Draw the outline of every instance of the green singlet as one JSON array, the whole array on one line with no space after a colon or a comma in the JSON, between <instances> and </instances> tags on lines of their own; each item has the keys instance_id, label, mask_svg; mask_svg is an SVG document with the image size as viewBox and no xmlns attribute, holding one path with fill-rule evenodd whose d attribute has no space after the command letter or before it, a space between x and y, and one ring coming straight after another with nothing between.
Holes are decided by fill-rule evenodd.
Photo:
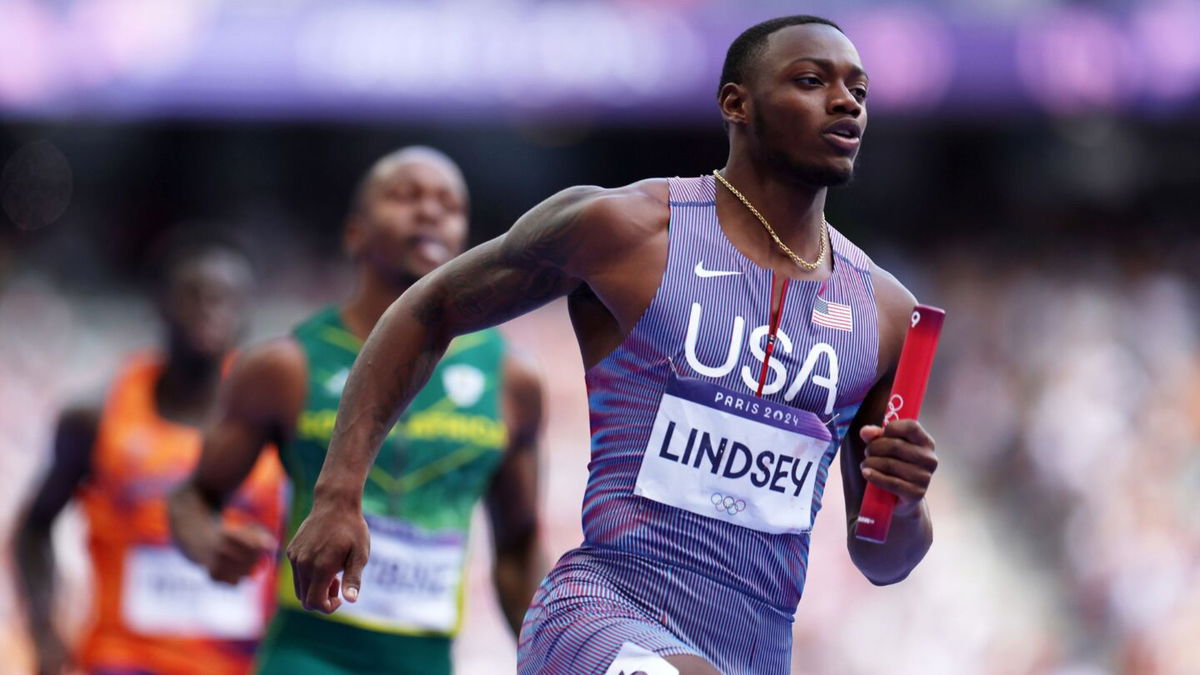
<instances>
[{"instance_id":1,"label":"green singlet","mask_svg":"<svg viewBox=\"0 0 1200 675\"><path fill-rule=\"evenodd\" d=\"M385 440L366 481L362 508L371 532L371 551L357 603L344 603L332 616L304 610L295 596L290 565L279 566L278 609L259 652L259 673L451 673L451 640L461 626L466 546L472 509L487 488L507 445L507 429L501 416L501 388L504 342L496 330L488 330L455 338L434 373ZM289 541L312 507L314 485L325 457L343 385L362 344L344 326L336 308L325 309L296 328L293 334L306 352L309 372L307 399L292 441L280 454L291 481L292 495L287 527Z\"/></svg>"}]
</instances>

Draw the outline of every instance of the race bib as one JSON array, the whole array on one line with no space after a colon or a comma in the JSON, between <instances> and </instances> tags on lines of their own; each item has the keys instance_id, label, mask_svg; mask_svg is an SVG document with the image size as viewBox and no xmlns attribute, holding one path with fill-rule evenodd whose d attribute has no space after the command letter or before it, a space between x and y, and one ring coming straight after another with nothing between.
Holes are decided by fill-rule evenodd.
<instances>
[{"instance_id":1,"label":"race bib","mask_svg":"<svg viewBox=\"0 0 1200 675\"><path fill-rule=\"evenodd\" d=\"M699 380L677 378L672 374L662 397L633 493L657 502L766 533L803 533L811 530L815 481L822 457L833 440L828 428L812 413L740 393Z\"/></svg>"},{"instance_id":2,"label":"race bib","mask_svg":"<svg viewBox=\"0 0 1200 675\"><path fill-rule=\"evenodd\" d=\"M466 544L464 535L457 532L429 533L403 521L371 515L365 515L371 538L370 557L363 571L362 586L357 602L342 604L337 613L387 629L419 630L446 633L452 632L457 624L459 595Z\"/></svg>"},{"instance_id":3,"label":"race bib","mask_svg":"<svg viewBox=\"0 0 1200 675\"><path fill-rule=\"evenodd\" d=\"M233 586L212 581L205 568L189 560L176 548L167 546L142 546L131 549L126 557L122 595L122 613L126 625L135 632L155 636L192 636L236 640L258 639L264 627L263 585L266 581L265 569Z\"/></svg>"},{"instance_id":4,"label":"race bib","mask_svg":"<svg viewBox=\"0 0 1200 675\"><path fill-rule=\"evenodd\" d=\"M679 671L669 662L655 653L630 642L624 642L617 656L606 671L604 675L678 675Z\"/></svg>"}]
</instances>

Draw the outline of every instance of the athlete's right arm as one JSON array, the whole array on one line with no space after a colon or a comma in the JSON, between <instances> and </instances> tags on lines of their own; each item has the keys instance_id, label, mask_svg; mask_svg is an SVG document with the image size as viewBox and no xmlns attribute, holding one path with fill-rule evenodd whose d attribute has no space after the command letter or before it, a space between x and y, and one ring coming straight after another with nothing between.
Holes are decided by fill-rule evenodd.
<instances>
[{"instance_id":1,"label":"athlete's right arm","mask_svg":"<svg viewBox=\"0 0 1200 675\"><path fill-rule=\"evenodd\" d=\"M222 508L253 468L263 447L270 443L280 444L293 427L305 394L306 360L302 350L292 339L280 339L252 348L239 357L222 384L216 416L205 431L201 456L190 477L179 486L169 498L168 512L173 538L186 556L206 568L214 580L232 584L251 573L258 562L276 548L275 534L258 525L234 526L220 522Z\"/></svg>"},{"instance_id":2,"label":"athlete's right arm","mask_svg":"<svg viewBox=\"0 0 1200 675\"><path fill-rule=\"evenodd\" d=\"M382 316L363 347L350 374L340 402L333 436L316 486L313 509L286 550L293 568L298 598L308 609L331 613L341 604L336 574L344 569L345 599L355 601L370 546L361 512L361 496L367 474L381 443L399 415L425 383L453 337L498 324L571 292L589 277L612 249L611 236L602 236L613 214L612 191L577 186L555 195L523 215L505 235L477 247L435 270L403 294Z\"/></svg>"},{"instance_id":3,"label":"athlete's right arm","mask_svg":"<svg viewBox=\"0 0 1200 675\"><path fill-rule=\"evenodd\" d=\"M70 664L71 658L54 624L52 610L56 569L51 536L53 522L79 486L90 475L92 454L99 422L99 411L91 408L74 408L64 412L59 419L54 440L54 454L53 463L17 529L15 545L15 555L20 577L28 599L27 610L36 653L38 673L58 675Z\"/></svg>"}]
</instances>

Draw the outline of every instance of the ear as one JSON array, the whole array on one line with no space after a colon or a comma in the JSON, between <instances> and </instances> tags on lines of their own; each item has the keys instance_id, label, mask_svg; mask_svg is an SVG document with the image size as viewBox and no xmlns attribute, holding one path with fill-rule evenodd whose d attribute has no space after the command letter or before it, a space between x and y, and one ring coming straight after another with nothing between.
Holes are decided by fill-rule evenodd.
<instances>
[{"instance_id":1,"label":"ear","mask_svg":"<svg viewBox=\"0 0 1200 675\"><path fill-rule=\"evenodd\" d=\"M366 226L360 214L355 212L348 215L344 223L343 232L343 249L346 256L352 260L356 259L366 244Z\"/></svg>"},{"instance_id":2,"label":"ear","mask_svg":"<svg viewBox=\"0 0 1200 675\"><path fill-rule=\"evenodd\" d=\"M722 116L726 123L732 125L746 125L751 116L751 104L748 92L742 85L730 82L722 86L718 96L718 101Z\"/></svg>"}]
</instances>

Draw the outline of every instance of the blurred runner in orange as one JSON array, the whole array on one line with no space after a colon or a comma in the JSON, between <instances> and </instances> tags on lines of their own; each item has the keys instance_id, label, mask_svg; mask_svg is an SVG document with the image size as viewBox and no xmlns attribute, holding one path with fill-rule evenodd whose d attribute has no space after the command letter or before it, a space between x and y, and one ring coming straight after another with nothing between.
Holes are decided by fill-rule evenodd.
<instances>
[{"instance_id":1,"label":"blurred runner in orange","mask_svg":"<svg viewBox=\"0 0 1200 675\"><path fill-rule=\"evenodd\" d=\"M165 353L137 353L123 366L101 406L71 408L61 415L55 437L53 462L18 530L16 548L19 571L28 595L28 614L40 673L59 673L75 664L90 673L247 673L271 607L274 552L282 505L282 472L274 453L263 454L244 488L225 511L218 550L233 578L255 571L237 586L215 583L206 569L187 560L173 545L167 523L166 494L189 474L200 453L200 426L213 408L223 364L244 327L251 277L246 259L229 248L209 246L188 249L168 258L161 310L166 327ZM69 649L57 631L51 614L55 569L50 533L55 517L74 495L80 499L89 526L88 547L94 574L93 619L78 650Z\"/></svg>"}]
</instances>

